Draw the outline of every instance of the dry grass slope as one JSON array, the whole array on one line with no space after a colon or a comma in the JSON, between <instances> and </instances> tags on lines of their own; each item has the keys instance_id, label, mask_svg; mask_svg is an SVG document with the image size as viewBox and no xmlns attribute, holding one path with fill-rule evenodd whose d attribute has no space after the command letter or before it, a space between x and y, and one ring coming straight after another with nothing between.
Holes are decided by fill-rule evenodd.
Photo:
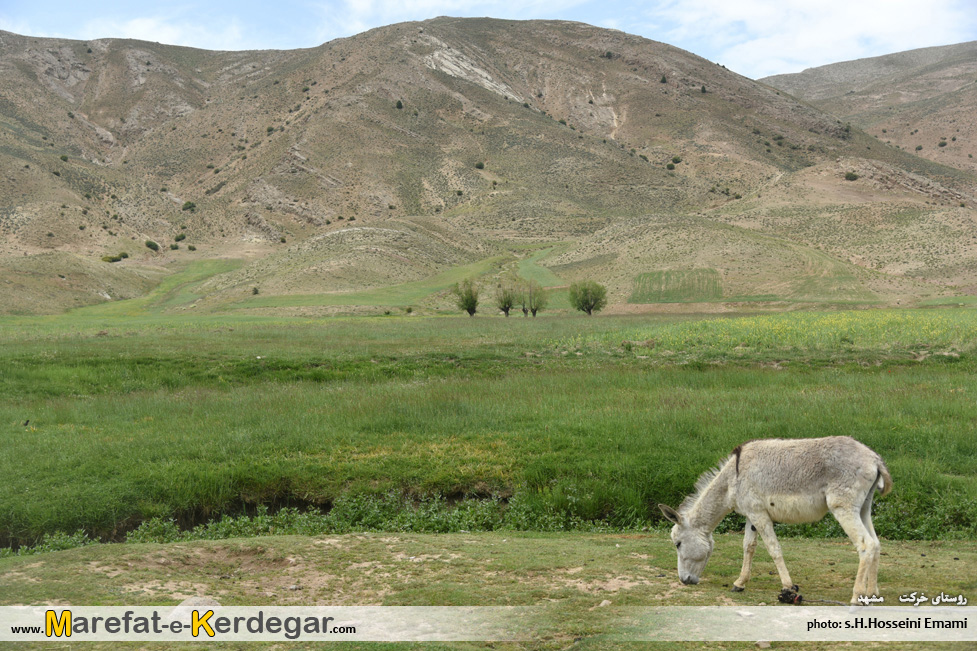
<instances>
[{"instance_id":1,"label":"dry grass slope","mask_svg":"<svg viewBox=\"0 0 977 651\"><path fill-rule=\"evenodd\" d=\"M384 27L302 51L214 52L127 40L71 41L0 34L0 282L9 297L2 310L49 312L146 291L142 280L205 259L242 259L245 265L204 285L214 309L239 300L241 291L259 285L264 296L356 292L423 280L504 253L508 247L562 242L560 253L538 260L564 281L592 277L610 286L612 303L626 303L636 274L711 267L723 274L724 298L774 296L787 300L918 300L966 291L977 283L972 243L974 180L963 132L929 160L879 141L873 121L847 126L830 114L670 45L578 23L443 18ZM44 262L65 257L87 264L87 275L132 277L113 292L93 282L66 289L57 269ZM813 228L870 206L872 239L866 243L862 228ZM100 259L122 251L131 257L110 267ZM943 104L963 87L921 101ZM38 269L29 287L22 282L24 264ZM941 59L934 55L923 63L937 71ZM160 243L158 253L143 246L146 239ZM649 248L636 250L634 236Z\"/></svg>"}]
</instances>

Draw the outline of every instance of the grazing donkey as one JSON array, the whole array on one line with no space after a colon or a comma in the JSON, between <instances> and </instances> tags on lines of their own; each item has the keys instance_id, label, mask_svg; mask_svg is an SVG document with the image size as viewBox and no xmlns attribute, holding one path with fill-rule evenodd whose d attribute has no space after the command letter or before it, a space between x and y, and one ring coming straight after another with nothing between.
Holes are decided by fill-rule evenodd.
<instances>
[{"instance_id":1,"label":"grazing donkey","mask_svg":"<svg viewBox=\"0 0 977 651\"><path fill-rule=\"evenodd\" d=\"M666 518L675 523L670 536L677 549L679 577L684 584L696 584L713 550L713 530L728 513L734 510L747 518L743 545L744 558L741 572L731 590L742 591L749 579L758 531L776 565L784 588L796 590L787 571L773 526L774 522L805 523L818 521L830 510L859 551L859 564L851 602L856 603L859 595L878 595L877 578L880 544L871 520L871 508L875 489L885 496L892 488L892 479L881 457L865 445L849 437L787 440L781 439L754 440L737 446L721 466L706 472L697 481L694 493L685 499L677 511L663 504L658 505Z\"/></svg>"}]
</instances>

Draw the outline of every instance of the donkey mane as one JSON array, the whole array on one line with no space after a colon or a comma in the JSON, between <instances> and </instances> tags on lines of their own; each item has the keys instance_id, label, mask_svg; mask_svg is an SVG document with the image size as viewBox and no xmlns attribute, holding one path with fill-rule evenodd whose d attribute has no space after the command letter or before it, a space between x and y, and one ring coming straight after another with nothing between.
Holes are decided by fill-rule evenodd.
<instances>
[{"instance_id":1,"label":"donkey mane","mask_svg":"<svg viewBox=\"0 0 977 651\"><path fill-rule=\"evenodd\" d=\"M724 459L716 466L704 472L697 480L694 487L694 491L684 499L677 510L681 514L685 516L706 490L734 457L731 455ZM740 455L736 454L736 461Z\"/></svg>"}]
</instances>

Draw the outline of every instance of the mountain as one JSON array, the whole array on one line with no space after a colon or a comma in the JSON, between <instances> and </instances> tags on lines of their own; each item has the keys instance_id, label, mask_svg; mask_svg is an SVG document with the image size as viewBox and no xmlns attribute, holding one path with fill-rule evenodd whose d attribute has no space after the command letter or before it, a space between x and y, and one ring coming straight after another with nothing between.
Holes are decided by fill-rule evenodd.
<instances>
[{"instance_id":1,"label":"mountain","mask_svg":"<svg viewBox=\"0 0 977 651\"><path fill-rule=\"evenodd\" d=\"M977 41L961 44L921 49L819 67L798 73L765 78L760 81L787 92L860 127L881 140L931 160L971 171L977 171L977 123L974 112L977 101Z\"/></svg>"},{"instance_id":2,"label":"mountain","mask_svg":"<svg viewBox=\"0 0 977 651\"><path fill-rule=\"evenodd\" d=\"M488 288L506 274L538 278L553 287L589 277L608 284L613 310L644 311L669 301L772 304L893 303L958 293L977 283L977 240L972 240L975 171L932 161L886 143L822 109L679 49L620 32L569 22L442 18L389 26L301 51L214 52L127 40L69 41L0 34L0 309L9 313L46 312L145 294L169 274L188 273L180 300L161 297L156 309L374 311L394 304L434 310L450 306L449 285L470 274Z\"/></svg>"}]
</instances>

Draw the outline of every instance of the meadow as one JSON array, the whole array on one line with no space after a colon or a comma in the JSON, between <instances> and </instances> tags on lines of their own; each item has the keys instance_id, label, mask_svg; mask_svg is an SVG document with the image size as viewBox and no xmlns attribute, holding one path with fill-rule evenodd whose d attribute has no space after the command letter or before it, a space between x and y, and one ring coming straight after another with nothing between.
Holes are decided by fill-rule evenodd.
<instances>
[{"instance_id":1,"label":"meadow","mask_svg":"<svg viewBox=\"0 0 977 651\"><path fill-rule=\"evenodd\" d=\"M176 317L158 313L124 314L87 309L55 317L5 317L0 324L0 420L6 436L0 451L0 541L9 554L74 546L96 539L154 541L283 533L378 531L530 530L534 531L662 529L655 503L677 504L703 473L746 439L852 435L883 455L894 478L894 491L876 502L876 529L887 539L977 539L977 414L974 345L977 340L977 311L967 308L723 316L592 317L552 314L531 318L393 316L319 319L258 317L249 315ZM844 535L830 517L817 525L784 528L783 534L813 537ZM720 530L733 531L742 524L731 516Z\"/></svg>"}]
</instances>

